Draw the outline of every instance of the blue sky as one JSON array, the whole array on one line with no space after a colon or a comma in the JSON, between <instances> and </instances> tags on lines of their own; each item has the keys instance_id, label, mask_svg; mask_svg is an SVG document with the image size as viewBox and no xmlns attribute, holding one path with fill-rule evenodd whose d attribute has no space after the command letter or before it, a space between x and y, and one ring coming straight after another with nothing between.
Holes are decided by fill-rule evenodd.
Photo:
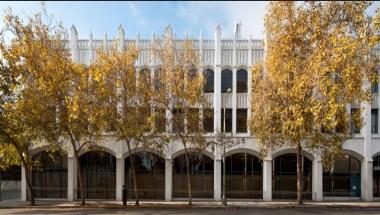
<instances>
[{"instance_id":1,"label":"blue sky","mask_svg":"<svg viewBox=\"0 0 380 215\"><path fill-rule=\"evenodd\" d=\"M263 39L263 29L265 10L268 2L164 2L166 1L156 2L84 2L45 2L46 8L49 14L53 14L56 20L63 21L64 25L69 29L71 25L75 25L79 34L79 38L88 38L91 30L95 38L100 39L104 38L104 32L107 32L109 38L114 38L117 34L117 29L120 24L124 27L127 38L135 38L138 31L142 38L151 38L152 33L161 34L163 30L167 25L171 25L178 37L183 37L186 31L191 38L198 38L202 29L206 38L212 39L216 25L221 25L224 38L231 38L233 34L234 22L242 22L242 32L243 36L248 36L252 34L254 38ZM0 2L0 11L2 16L5 9L11 7L15 13L25 16L32 14L41 10L41 2ZM380 2L375 2L368 13L373 14L376 8L380 7Z\"/></svg>"}]
</instances>

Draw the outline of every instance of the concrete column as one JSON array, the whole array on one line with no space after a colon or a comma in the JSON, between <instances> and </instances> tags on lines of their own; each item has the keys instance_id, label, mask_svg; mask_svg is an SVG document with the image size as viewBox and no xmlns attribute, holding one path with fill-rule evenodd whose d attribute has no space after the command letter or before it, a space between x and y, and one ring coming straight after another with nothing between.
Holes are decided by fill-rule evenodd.
<instances>
[{"instance_id":1,"label":"concrete column","mask_svg":"<svg viewBox=\"0 0 380 215\"><path fill-rule=\"evenodd\" d=\"M171 201L172 199L172 178L173 174L172 170L173 166L173 160L171 159L165 159L165 201Z\"/></svg>"},{"instance_id":2,"label":"concrete column","mask_svg":"<svg viewBox=\"0 0 380 215\"><path fill-rule=\"evenodd\" d=\"M21 169L21 201L26 201L27 199L27 193L26 176L25 168L22 164Z\"/></svg>"},{"instance_id":3,"label":"concrete column","mask_svg":"<svg viewBox=\"0 0 380 215\"><path fill-rule=\"evenodd\" d=\"M238 35L237 35L235 31L235 36L233 42L233 60L232 65L233 63L232 76L232 134L235 135L236 133L236 127L237 103L237 69L236 67L237 63L236 55L237 57L236 48L236 40Z\"/></svg>"},{"instance_id":4,"label":"concrete column","mask_svg":"<svg viewBox=\"0 0 380 215\"><path fill-rule=\"evenodd\" d=\"M372 201L373 199L373 161L371 160L363 160L361 164L361 196L362 200L367 201Z\"/></svg>"},{"instance_id":5,"label":"concrete column","mask_svg":"<svg viewBox=\"0 0 380 215\"><path fill-rule=\"evenodd\" d=\"M213 103L214 109L214 129L215 133L219 131L221 131L221 36L222 32L221 31L221 27L218 25L216 29L215 36L215 47L214 70L215 68L214 75L214 99Z\"/></svg>"},{"instance_id":6,"label":"concrete column","mask_svg":"<svg viewBox=\"0 0 380 215\"><path fill-rule=\"evenodd\" d=\"M124 172L125 170L124 163L125 165L124 160L121 156L118 156L116 160L116 200L118 201L122 201L122 193L124 182Z\"/></svg>"},{"instance_id":7,"label":"concrete column","mask_svg":"<svg viewBox=\"0 0 380 215\"><path fill-rule=\"evenodd\" d=\"M252 68L251 70L252 64L252 36L251 34L248 43L248 71L247 69L248 75L248 85L247 83L248 90L247 94L248 102L247 100L248 107L247 120L250 120L251 116L251 102L250 97L251 99L252 79L251 81L252 75ZM251 137L251 131L252 130L248 129L248 133Z\"/></svg>"},{"instance_id":8,"label":"concrete column","mask_svg":"<svg viewBox=\"0 0 380 215\"><path fill-rule=\"evenodd\" d=\"M312 200L317 201L322 201L323 199L323 168L321 160L319 157L316 157L312 162Z\"/></svg>"},{"instance_id":9,"label":"concrete column","mask_svg":"<svg viewBox=\"0 0 380 215\"><path fill-rule=\"evenodd\" d=\"M79 62L79 58L78 43L78 33L74 25L73 24L71 28L70 39L70 47L71 59L75 62Z\"/></svg>"},{"instance_id":10,"label":"concrete column","mask_svg":"<svg viewBox=\"0 0 380 215\"><path fill-rule=\"evenodd\" d=\"M93 36L92 32L90 32L89 41L89 59L88 63L89 65L94 62L95 58L95 53L93 41Z\"/></svg>"},{"instance_id":11,"label":"concrete column","mask_svg":"<svg viewBox=\"0 0 380 215\"><path fill-rule=\"evenodd\" d=\"M118 46L118 50L121 51L125 50L125 32L122 26L120 25L118 28L118 41L119 39L118 43L119 42Z\"/></svg>"},{"instance_id":12,"label":"concrete column","mask_svg":"<svg viewBox=\"0 0 380 215\"><path fill-rule=\"evenodd\" d=\"M263 200L266 201L271 201L272 199L272 159L267 158L263 160Z\"/></svg>"},{"instance_id":13,"label":"concrete column","mask_svg":"<svg viewBox=\"0 0 380 215\"><path fill-rule=\"evenodd\" d=\"M68 201L73 201L76 199L77 181L77 167L76 162L74 157L70 156L68 156L68 175L67 173L68 179L68 186L67 195Z\"/></svg>"},{"instance_id":14,"label":"concrete column","mask_svg":"<svg viewBox=\"0 0 380 215\"><path fill-rule=\"evenodd\" d=\"M222 160L218 159L215 159L214 162L214 200L216 201L220 201L222 196L222 187L221 189L222 183Z\"/></svg>"}]
</instances>

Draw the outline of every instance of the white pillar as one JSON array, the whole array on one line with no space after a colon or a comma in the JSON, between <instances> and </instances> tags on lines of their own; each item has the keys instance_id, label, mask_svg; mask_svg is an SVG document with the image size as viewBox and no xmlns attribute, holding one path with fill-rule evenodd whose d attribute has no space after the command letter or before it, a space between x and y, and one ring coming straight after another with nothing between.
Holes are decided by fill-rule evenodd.
<instances>
[{"instance_id":1,"label":"white pillar","mask_svg":"<svg viewBox=\"0 0 380 215\"><path fill-rule=\"evenodd\" d=\"M214 162L214 200L219 201L221 200L222 192L222 187L221 189L222 183L222 169L221 171L222 165L222 160L218 159L215 159Z\"/></svg>"},{"instance_id":2,"label":"white pillar","mask_svg":"<svg viewBox=\"0 0 380 215\"><path fill-rule=\"evenodd\" d=\"M373 161L371 160L363 160L361 166L361 196L362 200L368 201L372 201L373 199Z\"/></svg>"},{"instance_id":3,"label":"white pillar","mask_svg":"<svg viewBox=\"0 0 380 215\"><path fill-rule=\"evenodd\" d=\"M248 85L247 83L248 90L247 94L248 102L247 100L248 107L247 120L250 120L251 116L251 99L250 101L251 96L252 80L251 82L252 74L251 76L252 71L252 67L251 69L253 63L252 62L252 36L251 34L248 43L248 79ZM252 136L251 135L251 129L248 129L248 135Z\"/></svg>"},{"instance_id":4,"label":"white pillar","mask_svg":"<svg viewBox=\"0 0 380 215\"><path fill-rule=\"evenodd\" d=\"M263 160L263 200L266 201L271 201L272 199L272 160L267 158Z\"/></svg>"},{"instance_id":5,"label":"white pillar","mask_svg":"<svg viewBox=\"0 0 380 215\"><path fill-rule=\"evenodd\" d=\"M237 63L236 55L237 57L236 50L236 40L238 35L237 35L235 31L235 36L233 42L233 60L232 65L233 63L232 76L232 134L235 135L236 133L236 118L237 112L236 114L237 104L237 81L236 83L237 77L237 69L236 67Z\"/></svg>"},{"instance_id":6,"label":"white pillar","mask_svg":"<svg viewBox=\"0 0 380 215\"><path fill-rule=\"evenodd\" d=\"M173 162L172 164L173 160L171 159L165 159L165 200L167 201L171 201L172 199L172 179L173 173L172 175Z\"/></svg>"},{"instance_id":7,"label":"white pillar","mask_svg":"<svg viewBox=\"0 0 380 215\"><path fill-rule=\"evenodd\" d=\"M73 201L76 199L77 181L77 167L75 159L73 156L68 156L68 175L67 173L68 181L68 185L67 195L68 201Z\"/></svg>"},{"instance_id":8,"label":"white pillar","mask_svg":"<svg viewBox=\"0 0 380 215\"><path fill-rule=\"evenodd\" d=\"M123 192L122 193L124 182L124 172L125 170L124 163L125 165L124 160L122 157L123 156L118 156L116 160L116 199L117 201L121 201L122 200L122 196Z\"/></svg>"},{"instance_id":9,"label":"white pillar","mask_svg":"<svg viewBox=\"0 0 380 215\"><path fill-rule=\"evenodd\" d=\"M26 175L25 168L22 164L21 169L21 201L26 201L27 199L27 194L26 187L27 189L26 180Z\"/></svg>"},{"instance_id":10,"label":"white pillar","mask_svg":"<svg viewBox=\"0 0 380 215\"><path fill-rule=\"evenodd\" d=\"M221 27L218 25L216 29L215 36L215 50L214 67L215 71L214 72L214 100L213 104L214 110L214 131L216 132L221 131Z\"/></svg>"},{"instance_id":11,"label":"white pillar","mask_svg":"<svg viewBox=\"0 0 380 215\"><path fill-rule=\"evenodd\" d=\"M323 199L323 168L321 160L319 157L316 157L312 162L312 200L317 201L322 201Z\"/></svg>"},{"instance_id":12,"label":"white pillar","mask_svg":"<svg viewBox=\"0 0 380 215\"><path fill-rule=\"evenodd\" d=\"M79 62L79 58L78 43L78 33L74 25L73 24L71 28L70 41L70 45L71 59L75 62Z\"/></svg>"}]
</instances>

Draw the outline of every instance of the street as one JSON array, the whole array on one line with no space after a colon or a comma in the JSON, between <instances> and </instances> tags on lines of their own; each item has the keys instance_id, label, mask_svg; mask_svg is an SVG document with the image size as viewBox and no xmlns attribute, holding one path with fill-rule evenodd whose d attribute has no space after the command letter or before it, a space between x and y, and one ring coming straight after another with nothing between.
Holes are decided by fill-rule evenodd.
<instances>
[{"instance_id":1,"label":"street","mask_svg":"<svg viewBox=\"0 0 380 215\"><path fill-rule=\"evenodd\" d=\"M373 214L380 214L379 208L347 208L343 209L339 208L312 208L290 208L282 209L256 208L252 209L244 208L246 209L228 208L229 209L217 208L213 209L207 208L200 208L162 209L143 208L139 209L104 209L100 208L96 209L79 209L75 208L53 209L36 208L0 209L0 214L15 214L19 215L24 214L31 214L35 215L40 214L76 214L80 215L89 214L117 214L140 215L151 215L149 214L162 215L166 214L173 215L198 215L202 214L215 215L235 215L240 214L245 215L251 214L270 215L287 214L291 215L312 214L325 215L323 214L335 215L358 214L366 215Z\"/></svg>"}]
</instances>

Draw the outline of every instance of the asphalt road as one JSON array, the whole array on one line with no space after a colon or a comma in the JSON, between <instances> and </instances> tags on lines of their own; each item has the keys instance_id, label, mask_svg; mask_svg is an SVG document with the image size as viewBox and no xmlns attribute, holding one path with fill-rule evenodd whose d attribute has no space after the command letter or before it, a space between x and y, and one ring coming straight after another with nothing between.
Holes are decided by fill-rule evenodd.
<instances>
[{"instance_id":1,"label":"asphalt road","mask_svg":"<svg viewBox=\"0 0 380 215\"><path fill-rule=\"evenodd\" d=\"M332 208L309 208L275 209L235 209L231 208L225 209L221 208L215 209L204 209L200 208L186 209L143 209L145 208L137 209L45 209L41 208L27 209L0 209L0 214L5 214L9 215L14 214L20 215L23 214L32 215L44 214L42 215L51 214L57 215L70 214L75 214L79 215L90 214L102 215L109 214L117 214L140 215L152 215L150 214L159 215L198 215L202 214L213 215L256 215L254 214L263 215L276 215L280 214L299 215L303 214L324 215L337 215L358 214L365 215L380 214L380 209L378 208L371 209L367 208L363 209L351 208L340 209Z\"/></svg>"}]
</instances>

